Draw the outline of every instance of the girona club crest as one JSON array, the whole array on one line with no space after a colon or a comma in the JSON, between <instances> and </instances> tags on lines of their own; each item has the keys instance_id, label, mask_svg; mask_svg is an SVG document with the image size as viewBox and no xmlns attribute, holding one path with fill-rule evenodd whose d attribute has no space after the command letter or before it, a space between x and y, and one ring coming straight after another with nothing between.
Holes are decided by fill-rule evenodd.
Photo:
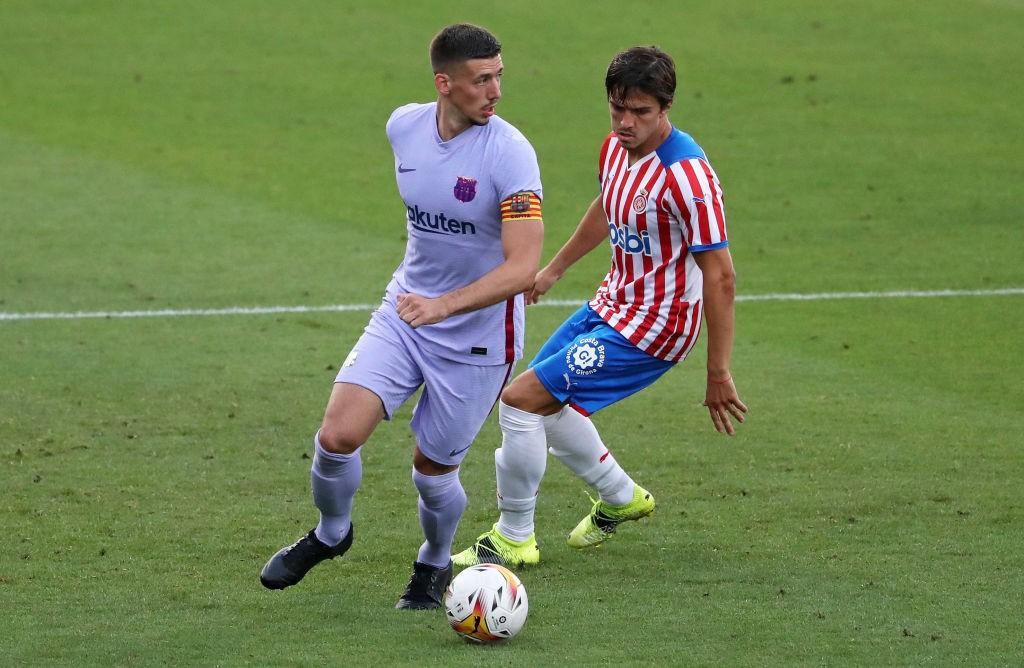
<instances>
[{"instance_id":1,"label":"girona club crest","mask_svg":"<svg viewBox=\"0 0 1024 668\"><path fill-rule=\"evenodd\" d=\"M475 199L477 180L473 178L459 176L454 187L454 195L456 199L462 202L469 202Z\"/></svg>"},{"instance_id":2,"label":"girona club crest","mask_svg":"<svg viewBox=\"0 0 1024 668\"><path fill-rule=\"evenodd\" d=\"M635 213L640 213L646 210L648 204L647 199L648 193L645 189L641 189L632 202L632 208Z\"/></svg>"}]
</instances>

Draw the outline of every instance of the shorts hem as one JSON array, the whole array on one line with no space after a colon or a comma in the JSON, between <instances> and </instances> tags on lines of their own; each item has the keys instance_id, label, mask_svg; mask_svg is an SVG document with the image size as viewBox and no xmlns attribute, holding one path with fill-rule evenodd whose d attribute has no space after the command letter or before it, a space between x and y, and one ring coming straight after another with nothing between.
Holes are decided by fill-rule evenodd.
<instances>
[{"instance_id":1,"label":"shorts hem","mask_svg":"<svg viewBox=\"0 0 1024 668\"><path fill-rule=\"evenodd\" d=\"M555 389L542 373L540 373L535 369L533 369L536 377L544 387L555 399L564 404L570 403L570 393Z\"/></svg>"},{"instance_id":2,"label":"shorts hem","mask_svg":"<svg viewBox=\"0 0 1024 668\"><path fill-rule=\"evenodd\" d=\"M389 410L387 403L382 396L379 389L375 388L364 382L356 382L352 380L343 379L339 376L335 379L334 384L344 383L363 388L373 393L381 403L384 414L384 419L387 421L391 421L393 417L393 413L398 407Z\"/></svg>"}]
</instances>

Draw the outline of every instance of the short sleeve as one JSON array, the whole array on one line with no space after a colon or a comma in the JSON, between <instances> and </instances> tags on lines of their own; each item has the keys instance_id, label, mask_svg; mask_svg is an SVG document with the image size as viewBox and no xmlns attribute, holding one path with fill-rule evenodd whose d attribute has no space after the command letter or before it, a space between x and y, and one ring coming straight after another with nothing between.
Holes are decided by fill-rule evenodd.
<instances>
[{"instance_id":1,"label":"short sleeve","mask_svg":"<svg viewBox=\"0 0 1024 668\"><path fill-rule=\"evenodd\" d=\"M498 164L494 166L496 172L493 178L497 192L498 200L502 202L514 194L522 192L533 192L541 199L543 195L539 167L534 149L523 136L508 136Z\"/></svg>"},{"instance_id":2,"label":"short sleeve","mask_svg":"<svg viewBox=\"0 0 1024 668\"><path fill-rule=\"evenodd\" d=\"M396 129L396 122L422 105L415 103L409 103L395 109L390 116L385 126L385 131L390 143L394 145Z\"/></svg>"},{"instance_id":3,"label":"short sleeve","mask_svg":"<svg viewBox=\"0 0 1024 668\"><path fill-rule=\"evenodd\" d=\"M666 206L680 223L690 252L700 252L728 246L722 189L717 176L707 161L701 158L691 158L674 163L669 169L670 177L666 194Z\"/></svg>"}]
</instances>

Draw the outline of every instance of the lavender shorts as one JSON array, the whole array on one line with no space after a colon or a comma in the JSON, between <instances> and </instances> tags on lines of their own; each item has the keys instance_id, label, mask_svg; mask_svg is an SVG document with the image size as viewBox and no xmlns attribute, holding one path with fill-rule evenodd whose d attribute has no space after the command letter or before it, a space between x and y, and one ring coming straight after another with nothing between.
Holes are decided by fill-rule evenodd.
<instances>
[{"instance_id":1,"label":"lavender shorts","mask_svg":"<svg viewBox=\"0 0 1024 668\"><path fill-rule=\"evenodd\" d=\"M421 349L411 327L402 321L392 306L385 302L374 312L368 325L340 369L335 381L355 384L374 392L382 401L386 416L390 420L399 407L423 385L423 392L414 409L410 424L420 450L431 460L444 465L456 465L461 462L498 398L511 373L512 364L481 366L465 364L426 353Z\"/></svg>"}]
</instances>

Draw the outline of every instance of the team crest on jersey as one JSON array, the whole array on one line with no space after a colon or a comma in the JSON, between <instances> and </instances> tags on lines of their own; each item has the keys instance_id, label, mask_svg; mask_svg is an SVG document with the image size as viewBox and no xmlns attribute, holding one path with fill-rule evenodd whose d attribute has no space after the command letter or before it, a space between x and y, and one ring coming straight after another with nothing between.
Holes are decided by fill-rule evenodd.
<instances>
[{"instance_id":1,"label":"team crest on jersey","mask_svg":"<svg viewBox=\"0 0 1024 668\"><path fill-rule=\"evenodd\" d=\"M641 189L633 200L632 203L632 208L635 213L640 213L646 210L647 206L647 197L649 193L645 189Z\"/></svg>"},{"instance_id":2,"label":"team crest on jersey","mask_svg":"<svg viewBox=\"0 0 1024 668\"><path fill-rule=\"evenodd\" d=\"M581 376L586 376L594 374L604 365L606 354L604 345L598 342L596 338L591 337L579 340L570 347L566 354L566 363L570 371Z\"/></svg>"},{"instance_id":3,"label":"team crest on jersey","mask_svg":"<svg viewBox=\"0 0 1024 668\"><path fill-rule=\"evenodd\" d=\"M459 176L454 187L454 195L456 199L462 202L470 202L476 197L476 190L477 180L473 178Z\"/></svg>"}]
</instances>

